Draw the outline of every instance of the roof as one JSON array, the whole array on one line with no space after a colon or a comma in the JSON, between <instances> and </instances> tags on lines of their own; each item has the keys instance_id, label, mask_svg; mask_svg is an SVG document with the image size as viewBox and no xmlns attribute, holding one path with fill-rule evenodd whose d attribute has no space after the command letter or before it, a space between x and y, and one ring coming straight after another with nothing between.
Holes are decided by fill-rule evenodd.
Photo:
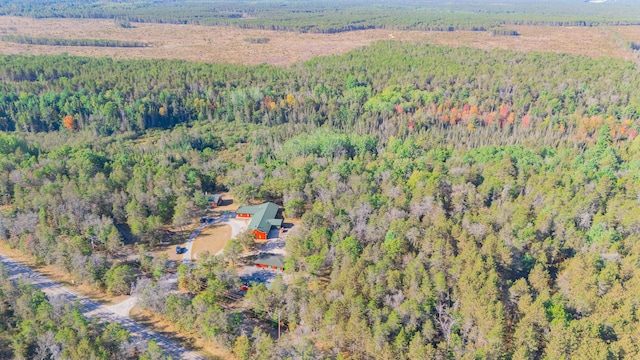
<instances>
[{"instance_id":1,"label":"roof","mask_svg":"<svg viewBox=\"0 0 640 360\"><path fill-rule=\"evenodd\" d=\"M263 204L254 206L245 206L238 208L237 213L246 214L251 214L251 219L248 228L252 230L257 230L264 233L268 233L271 230L272 226L280 226L282 223L282 219L275 219L279 208L276 204L269 202Z\"/></svg>"},{"instance_id":2,"label":"roof","mask_svg":"<svg viewBox=\"0 0 640 360\"><path fill-rule=\"evenodd\" d=\"M221 197L221 194L214 194L209 196L209 202L212 203L218 203Z\"/></svg>"},{"instance_id":3,"label":"roof","mask_svg":"<svg viewBox=\"0 0 640 360\"><path fill-rule=\"evenodd\" d=\"M284 265L282 256L273 254L265 253L267 254L262 254L253 262L256 264L266 265L272 267L270 266L274 266L277 268L284 268Z\"/></svg>"}]
</instances>

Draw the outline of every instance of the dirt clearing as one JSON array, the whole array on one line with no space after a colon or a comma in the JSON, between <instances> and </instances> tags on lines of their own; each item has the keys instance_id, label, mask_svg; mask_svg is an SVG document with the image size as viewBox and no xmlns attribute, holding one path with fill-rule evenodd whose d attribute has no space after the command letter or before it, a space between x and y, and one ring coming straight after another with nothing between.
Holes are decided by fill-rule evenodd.
<instances>
[{"instance_id":1,"label":"dirt clearing","mask_svg":"<svg viewBox=\"0 0 640 360\"><path fill-rule=\"evenodd\" d=\"M206 251L213 255L214 255L221 251L230 239L232 234L232 230L230 226L222 223L218 223L211 226L202 231L202 232L195 240L192 248L191 257L192 260L197 260L198 255Z\"/></svg>"},{"instance_id":2,"label":"dirt clearing","mask_svg":"<svg viewBox=\"0 0 640 360\"><path fill-rule=\"evenodd\" d=\"M286 65L321 55L341 54L380 40L415 41L432 44L475 47L485 49L509 49L519 51L545 51L587 55L593 57L616 57L628 59L634 58L633 53L623 45L624 38L640 32L640 26L609 27L506 26L519 32L520 36L494 36L487 32L456 31L450 32L401 31L379 29L331 34L305 34L215 26L134 23L135 28L120 28L112 20L92 19L36 19L5 16L0 18L0 35L15 35L36 37L75 39L100 39L145 42L151 46L144 48L122 48L32 45L0 42L0 54L54 54L67 53L71 55L136 59L149 58L165 58L218 63L229 63ZM255 44L245 40L251 38L269 38L266 44Z\"/></svg>"},{"instance_id":3,"label":"dirt clearing","mask_svg":"<svg viewBox=\"0 0 640 360\"><path fill-rule=\"evenodd\" d=\"M182 262L183 258L183 254L177 254L176 251L176 246L180 246L183 247L184 245L184 241L182 244L176 245L162 245L157 247L155 251L153 251L154 256L157 256L163 254L167 254L169 262L170 261Z\"/></svg>"}]
</instances>

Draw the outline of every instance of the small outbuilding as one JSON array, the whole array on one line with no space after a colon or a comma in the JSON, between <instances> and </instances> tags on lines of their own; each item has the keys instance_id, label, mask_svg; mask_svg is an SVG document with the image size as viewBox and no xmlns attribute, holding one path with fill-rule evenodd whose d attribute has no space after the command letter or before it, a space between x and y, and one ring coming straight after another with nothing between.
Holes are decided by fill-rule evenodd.
<instances>
[{"instance_id":1,"label":"small outbuilding","mask_svg":"<svg viewBox=\"0 0 640 360\"><path fill-rule=\"evenodd\" d=\"M220 206L222 202L222 198L221 194L212 194L211 196L210 194L208 201L210 205L214 208Z\"/></svg>"},{"instance_id":2,"label":"small outbuilding","mask_svg":"<svg viewBox=\"0 0 640 360\"><path fill-rule=\"evenodd\" d=\"M256 240L267 240L267 235L273 227L281 228L283 220L276 218L279 208L276 204L269 202L263 204L254 206L246 206L240 207L237 211L237 217L242 218L251 218L248 228L253 231L256 237Z\"/></svg>"},{"instance_id":3,"label":"small outbuilding","mask_svg":"<svg viewBox=\"0 0 640 360\"><path fill-rule=\"evenodd\" d=\"M284 271L284 265L282 256L278 255L265 253L260 255L254 262L256 266L260 268L277 270Z\"/></svg>"}]
</instances>

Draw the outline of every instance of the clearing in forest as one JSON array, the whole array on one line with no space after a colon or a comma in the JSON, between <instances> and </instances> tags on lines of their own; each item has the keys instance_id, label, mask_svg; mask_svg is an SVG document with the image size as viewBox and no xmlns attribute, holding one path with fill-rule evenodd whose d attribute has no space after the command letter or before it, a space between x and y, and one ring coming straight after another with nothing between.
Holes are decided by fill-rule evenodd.
<instances>
[{"instance_id":1,"label":"clearing in forest","mask_svg":"<svg viewBox=\"0 0 640 360\"><path fill-rule=\"evenodd\" d=\"M232 233L232 228L227 224L221 223L217 223L203 230L202 232L194 241L191 253L191 260L197 260L199 254L204 253L202 252L207 251L211 254L214 255L223 250L227 242L231 239Z\"/></svg>"},{"instance_id":2,"label":"clearing in forest","mask_svg":"<svg viewBox=\"0 0 640 360\"><path fill-rule=\"evenodd\" d=\"M37 19L7 16L0 16L0 35L58 39L92 39L145 42L151 46L142 48L31 45L0 41L0 54L66 54L82 56L142 59L163 58L220 63L230 63L287 65L318 56L345 53L355 48L362 47L381 40L414 41L438 45L467 46L485 49L509 49L519 51L546 51L585 55L595 57L603 56L630 59L635 57L625 44L638 39L634 37L640 32L640 26L610 27L507 26L506 29L518 31L519 36L495 36L488 32L458 31L448 32L407 31L378 29L328 34L297 33L235 28L236 27L134 23L134 28L121 28L111 20L93 19ZM251 39L269 39L263 42Z\"/></svg>"}]
</instances>

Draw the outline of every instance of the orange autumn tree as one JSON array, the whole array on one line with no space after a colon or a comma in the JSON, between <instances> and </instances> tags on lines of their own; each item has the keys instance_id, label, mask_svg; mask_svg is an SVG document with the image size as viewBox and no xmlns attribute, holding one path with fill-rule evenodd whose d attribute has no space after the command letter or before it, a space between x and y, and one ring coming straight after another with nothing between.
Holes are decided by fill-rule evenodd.
<instances>
[{"instance_id":1,"label":"orange autumn tree","mask_svg":"<svg viewBox=\"0 0 640 360\"><path fill-rule=\"evenodd\" d=\"M63 122L63 126L69 130L76 130L77 125L75 120L73 116L72 115L68 115L64 117Z\"/></svg>"}]
</instances>

